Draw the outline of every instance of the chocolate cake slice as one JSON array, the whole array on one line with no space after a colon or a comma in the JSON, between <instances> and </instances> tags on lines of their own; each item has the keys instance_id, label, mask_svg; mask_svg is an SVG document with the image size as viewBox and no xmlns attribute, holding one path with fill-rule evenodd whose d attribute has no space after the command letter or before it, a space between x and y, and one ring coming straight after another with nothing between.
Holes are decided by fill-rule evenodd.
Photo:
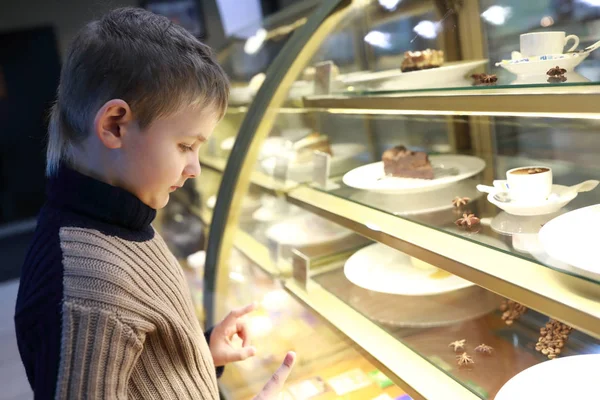
<instances>
[{"instance_id":1,"label":"chocolate cake slice","mask_svg":"<svg viewBox=\"0 0 600 400\"><path fill-rule=\"evenodd\" d=\"M390 175L396 177L424 179L434 179L433 167L429 161L427 153L407 150L405 146L399 145L385 151L382 156L382 160L384 164L384 171L386 175Z\"/></svg>"},{"instance_id":2,"label":"chocolate cake slice","mask_svg":"<svg viewBox=\"0 0 600 400\"><path fill-rule=\"evenodd\" d=\"M427 49L423 51L408 51L404 53L404 57L401 66L401 72L408 72L426 69L436 68L442 66L444 62L444 52L440 50L435 50Z\"/></svg>"}]
</instances>

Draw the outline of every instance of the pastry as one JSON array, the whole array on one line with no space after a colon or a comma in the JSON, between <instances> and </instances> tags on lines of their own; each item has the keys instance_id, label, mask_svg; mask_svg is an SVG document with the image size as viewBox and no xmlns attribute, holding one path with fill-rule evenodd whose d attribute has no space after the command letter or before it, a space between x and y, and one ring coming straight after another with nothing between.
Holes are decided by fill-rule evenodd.
<instances>
[{"instance_id":1,"label":"pastry","mask_svg":"<svg viewBox=\"0 0 600 400\"><path fill-rule=\"evenodd\" d=\"M297 141L293 145L293 149L296 154L295 159L295 163L301 163L310 162L312 159L314 151L319 151L333 155L330 142L328 136L314 132Z\"/></svg>"},{"instance_id":2,"label":"pastry","mask_svg":"<svg viewBox=\"0 0 600 400\"><path fill-rule=\"evenodd\" d=\"M404 53L404 58L401 65L401 72L407 72L435 68L442 66L444 62L444 52L440 50L434 50L428 49L423 51L408 51Z\"/></svg>"},{"instance_id":3,"label":"pastry","mask_svg":"<svg viewBox=\"0 0 600 400\"><path fill-rule=\"evenodd\" d=\"M410 178L427 179L434 179L433 168L429 160L428 155L424 152L417 152L411 151L400 145L385 151L382 156L382 160L384 165L384 171L386 175L390 175L396 177Z\"/></svg>"}]
</instances>

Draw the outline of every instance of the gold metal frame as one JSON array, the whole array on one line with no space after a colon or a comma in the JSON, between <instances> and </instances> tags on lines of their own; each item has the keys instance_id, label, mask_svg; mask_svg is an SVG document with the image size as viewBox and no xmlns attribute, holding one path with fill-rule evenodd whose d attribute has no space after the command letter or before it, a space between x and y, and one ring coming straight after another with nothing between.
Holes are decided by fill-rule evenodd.
<instances>
[{"instance_id":1,"label":"gold metal frame","mask_svg":"<svg viewBox=\"0 0 600 400\"><path fill-rule=\"evenodd\" d=\"M336 10L322 23L305 45L292 64L271 99L264 116L257 128L243 163L234 195L230 204L230 211L223 235L220 252L221 256L218 261L215 293L219 293L219 298L226 298L228 290L228 259L227 255L231 251L237 228L242 201L248 191L251 182L254 169L262 143L268 136L278 112L279 107L284 104L288 92L292 84L312 58L327 35L332 32L350 11L354 9L355 4ZM226 310L221 309L223 303L217 302L215 306L217 319L225 314Z\"/></svg>"},{"instance_id":2,"label":"gold metal frame","mask_svg":"<svg viewBox=\"0 0 600 400\"><path fill-rule=\"evenodd\" d=\"M305 98L304 103L306 107L333 113L382 114L406 114L415 115L424 114L447 115L517 116L564 118L581 118L600 119L600 114L597 104L600 93L600 86L587 85L581 86L514 88L496 88L405 92L396 94L353 96L312 96Z\"/></svg>"}]
</instances>

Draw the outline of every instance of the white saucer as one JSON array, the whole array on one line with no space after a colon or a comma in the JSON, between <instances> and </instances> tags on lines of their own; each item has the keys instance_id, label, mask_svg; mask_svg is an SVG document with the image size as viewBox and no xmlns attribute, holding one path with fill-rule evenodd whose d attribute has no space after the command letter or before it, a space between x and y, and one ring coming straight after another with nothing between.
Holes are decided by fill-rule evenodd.
<instances>
[{"instance_id":1,"label":"white saucer","mask_svg":"<svg viewBox=\"0 0 600 400\"><path fill-rule=\"evenodd\" d=\"M562 214L566 213L566 210L562 209L554 213L527 217L512 215L504 211L501 212L491 219L490 224L491 229L496 232L505 235L537 234L541 229L543 225Z\"/></svg>"},{"instance_id":2,"label":"white saucer","mask_svg":"<svg viewBox=\"0 0 600 400\"><path fill-rule=\"evenodd\" d=\"M530 203L513 200L509 202L501 202L495 199L494 196L496 192L492 192L488 194L487 198L489 202L495 205L509 214L520 216L536 216L554 213L558 212L561 208L565 206L577 196L577 192L571 192L566 194L562 194L570 188L562 185L552 185L552 193L546 200L534 203ZM501 180L493 182L496 188L499 183L506 182Z\"/></svg>"},{"instance_id":3,"label":"white saucer","mask_svg":"<svg viewBox=\"0 0 600 400\"><path fill-rule=\"evenodd\" d=\"M501 67L516 75L520 78L524 77L539 76L546 76L546 81L548 77L546 74L548 70L557 66L564 69L569 73L588 57L589 52L584 53L573 53L553 55L548 55L524 58L515 60L503 60L495 65ZM567 75L567 82L569 82L569 78Z\"/></svg>"},{"instance_id":4,"label":"white saucer","mask_svg":"<svg viewBox=\"0 0 600 400\"><path fill-rule=\"evenodd\" d=\"M597 377L598 366L600 365L600 354L564 357L546 361L533 366L521 372L509 380L496 395L495 400L528 400L533 399L556 400L572 399L585 400L598 399L600 391L600 381Z\"/></svg>"}]
</instances>

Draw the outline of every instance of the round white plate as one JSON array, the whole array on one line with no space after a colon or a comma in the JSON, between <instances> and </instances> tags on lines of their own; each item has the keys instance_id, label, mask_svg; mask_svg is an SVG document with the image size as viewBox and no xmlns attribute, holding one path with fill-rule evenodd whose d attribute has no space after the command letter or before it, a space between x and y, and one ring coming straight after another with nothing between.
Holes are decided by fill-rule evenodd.
<instances>
[{"instance_id":1,"label":"round white plate","mask_svg":"<svg viewBox=\"0 0 600 400\"><path fill-rule=\"evenodd\" d=\"M526 369L509 380L496 395L495 400L530 400L534 399L555 400L575 399L582 400L598 399L600 395L600 381L597 376L600 363L600 354L563 357L546 361Z\"/></svg>"},{"instance_id":2,"label":"round white plate","mask_svg":"<svg viewBox=\"0 0 600 400\"><path fill-rule=\"evenodd\" d=\"M350 86L368 87L381 90L398 90L445 86L457 81L462 82L469 72L479 66L486 64L488 60L482 60L450 62L445 64L441 67L408 72L403 72L399 69L389 70L377 72L368 72L361 75L356 75L350 76L342 80L343 84Z\"/></svg>"},{"instance_id":3,"label":"round white plate","mask_svg":"<svg viewBox=\"0 0 600 400\"><path fill-rule=\"evenodd\" d=\"M442 188L448 186L477 174L485 168L485 161L477 157L461 155L431 155L429 159L433 167L438 169L449 170L455 169L459 174L451 175L442 173L441 177L434 177L432 180L390 177L384 177L384 169L383 162L381 161L359 167L347 173L343 177L343 182L348 186L359 189L382 193L416 193L429 191Z\"/></svg>"},{"instance_id":4,"label":"round white plate","mask_svg":"<svg viewBox=\"0 0 600 400\"><path fill-rule=\"evenodd\" d=\"M411 257L383 244L375 243L364 248L353 254L345 263L344 272L348 280L359 287L377 292L390 294L412 296L425 296L442 294L465 288L473 285L473 283L435 268L423 269L412 266Z\"/></svg>"},{"instance_id":5,"label":"round white plate","mask_svg":"<svg viewBox=\"0 0 600 400\"><path fill-rule=\"evenodd\" d=\"M573 69L586 59L589 53L583 53L579 54L575 53L574 54L554 55L550 55L532 58L525 58L517 60L504 60L496 64L497 65L520 77L545 76L547 81L548 76L546 74L549 69L558 66L566 70L567 74L573 71ZM569 75L567 75L567 82L570 82ZM570 79L575 79L575 74L574 76ZM548 59L539 59L545 57Z\"/></svg>"},{"instance_id":6,"label":"round white plate","mask_svg":"<svg viewBox=\"0 0 600 400\"><path fill-rule=\"evenodd\" d=\"M360 144L350 143L341 143L337 144L332 144L331 148L333 155L331 159L330 170L330 175L334 176L343 173L356 164L352 165L353 158L367 150L366 147ZM288 179L296 181L302 181L312 179L313 166L312 162L301 163L291 162L288 168ZM276 161L275 157L268 157L261 161L261 167L267 174L272 174Z\"/></svg>"},{"instance_id":7,"label":"round white plate","mask_svg":"<svg viewBox=\"0 0 600 400\"><path fill-rule=\"evenodd\" d=\"M353 234L353 232L320 217L312 214L304 214L304 215L293 217L269 227L266 233L267 238L275 242L283 245L298 246L308 246L326 243L343 239Z\"/></svg>"},{"instance_id":8,"label":"round white plate","mask_svg":"<svg viewBox=\"0 0 600 400\"><path fill-rule=\"evenodd\" d=\"M406 194L401 196L364 191L360 191L349 197L353 200L384 211L403 216L422 214L427 214L450 209L454 207L452 203L455 197L469 197L472 203L483 194L475 189L476 183L472 180L464 180L453 185L423 193Z\"/></svg>"},{"instance_id":9,"label":"round white plate","mask_svg":"<svg viewBox=\"0 0 600 400\"><path fill-rule=\"evenodd\" d=\"M539 234L540 241L545 251L553 258L568 264L580 274L596 280L600 280L600 257L598 257L598 228L600 224L600 205L594 205L563 214L544 225Z\"/></svg>"}]
</instances>

